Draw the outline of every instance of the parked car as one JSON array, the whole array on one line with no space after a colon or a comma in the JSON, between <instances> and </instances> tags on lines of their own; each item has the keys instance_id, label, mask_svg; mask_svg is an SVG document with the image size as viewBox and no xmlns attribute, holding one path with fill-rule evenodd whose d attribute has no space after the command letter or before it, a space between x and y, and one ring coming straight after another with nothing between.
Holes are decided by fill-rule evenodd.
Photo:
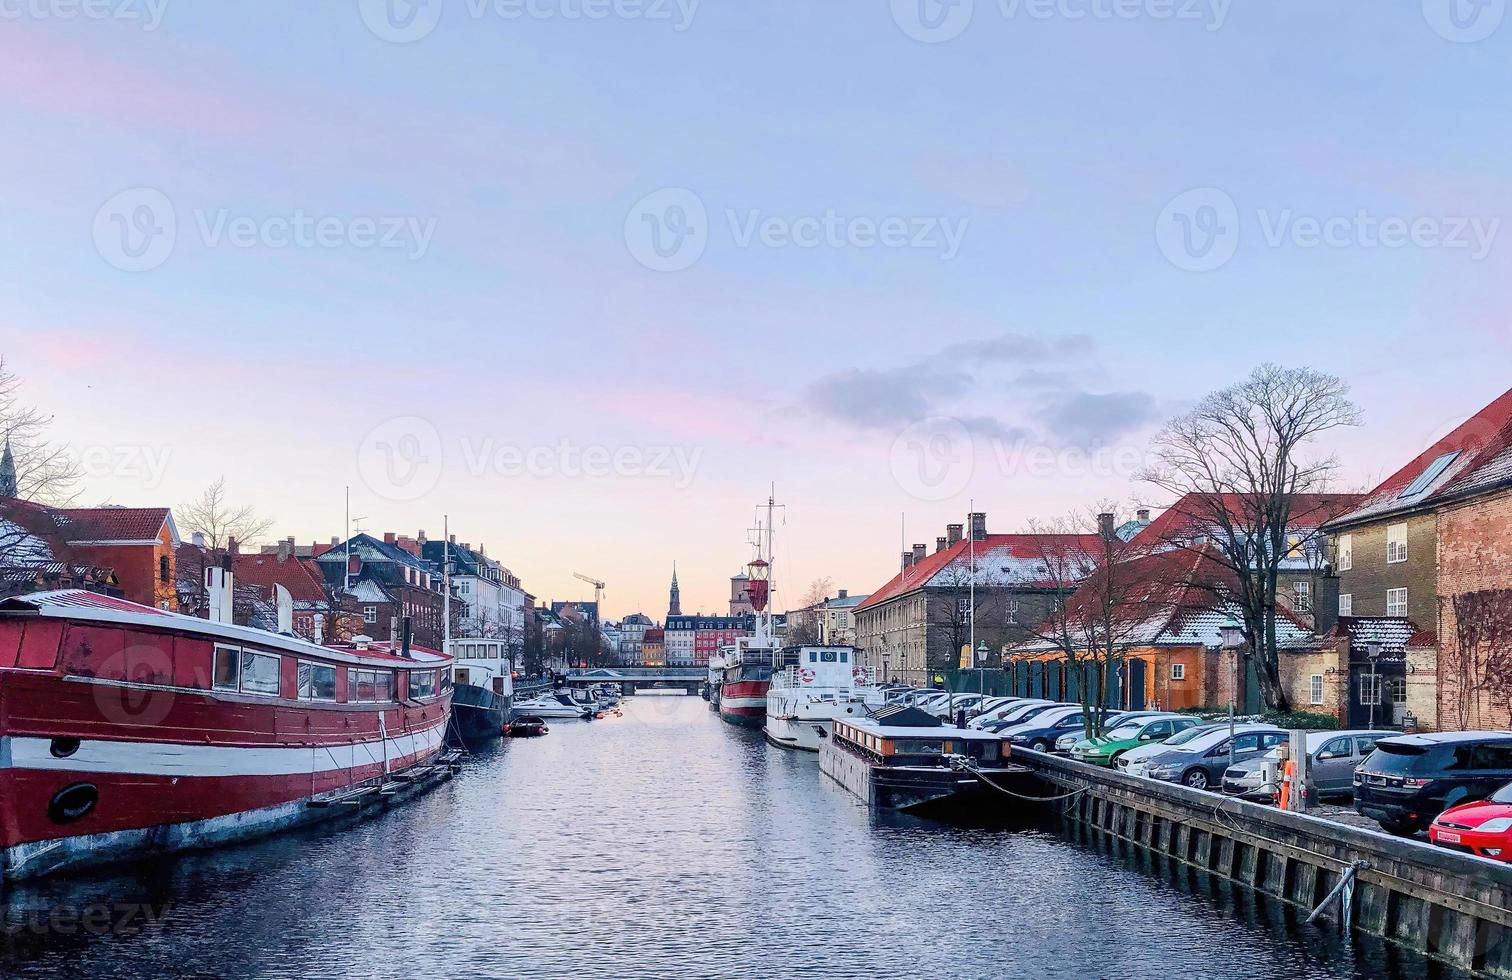
<instances>
[{"instance_id":1,"label":"parked car","mask_svg":"<svg viewBox=\"0 0 1512 980\"><path fill-rule=\"evenodd\" d=\"M1016 699L1002 696L990 696L977 704L972 711L972 718L1009 706Z\"/></svg>"},{"instance_id":2,"label":"parked car","mask_svg":"<svg viewBox=\"0 0 1512 980\"><path fill-rule=\"evenodd\" d=\"M1317 797L1352 794L1354 772L1385 734L1379 731L1310 731L1306 741L1309 763L1310 779ZM1268 764L1278 761L1281 753L1279 746L1262 756L1237 764L1224 772L1221 789L1229 795L1266 800L1273 798L1273 789L1264 784L1264 771Z\"/></svg>"},{"instance_id":3,"label":"parked car","mask_svg":"<svg viewBox=\"0 0 1512 980\"><path fill-rule=\"evenodd\" d=\"M1120 711L1109 712L1104 718L1104 734L1121 724L1130 720L1148 718L1163 718L1171 715L1171 712L1146 710L1128 712ZM1073 732L1062 736L1058 739L1054 749L1055 752L1069 755L1077 742L1084 740L1086 734Z\"/></svg>"},{"instance_id":4,"label":"parked car","mask_svg":"<svg viewBox=\"0 0 1512 980\"><path fill-rule=\"evenodd\" d=\"M1407 836L1428 828L1436 816L1453 807L1489 798L1512 779L1512 732L1479 732L1429 733L1383 738L1354 775L1355 810L1376 821L1389 833Z\"/></svg>"},{"instance_id":5,"label":"parked car","mask_svg":"<svg viewBox=\"0 0 1512 980\"><path fill-rule=\"evenodd\" d=\"M1054 709L1072 708L1078 706L1052 702L1021 705L1016 709L1011 711L998 720L981 727L986 731L1000 734L1031 722L1040 715Z\"/></svg>"},{"instance_id":6,"label":"parked car","mask_svg":"<svg viewBox=\"0 0 1512 980\"><path fill-rule=\"evenodd\" d=\"M1014 698L1007 704L984 712L971 720L968 727L985 728L989 725L1007 718L1011 712L1029 705L1057 703L1047 699L1033 698Z\"/></svg>"},{"instance_id":7,"label":"parked car","mask_svg":"<svg viewBox=\"0 0 1512 980\"><path fill-rule=\"evenodd\" d=\"M1484 801L1459 805L1443 812L1434 820L1429 830L1430 840L1436 845L1512 864L1512 783L1508 783Z\"/></svg>"},{"instance_id":8,"label":"parked car","mask_svg":"<svg viewBox=\"0 0 1512 980\"><path fill-rule=\"evenodd\" d=\"M953 695L947 694L946 698L937 699L925 710L953 724L960 712L964 711L969 716L973 709L985 699L984 695L958 692Z\"/></svg>"},{"instance_id":9,"label":"parked car","mask_svg":"<svg viewBox=\"0 0 1512 980\"><path fill-rule=\"evenodd\" d=\"M1034 718L1022 724L1005 729L1001 733L1011 745L1024 747L1043 752L1049 751L1061 735L1084 730L1084 710L1079 706L1057 706L1036 714Z\"/></svg>"},{"instance_id":10,"label":"parked car","mask_svg":"<svg viewBox=\"0 0 1512 980\"><path fill-rule=\"evenodd\" d=\"M1227 723L1200 723L1180 731L1165 742L1156 742L1128 749L1116 758L1114 765L1117 770L1125 774L1138 777L1146 776L1149 761L1179 746L1184 745L1203 735L1221 728L1227 731Z\"/></svg>"},{"instance_id":11,"label":"parked car","mask_svg":"<svg viewBox=\"0 0 1512 980\"><path fill-rule=\"evenodd\" d=\"M1220 785L1223 773L1231 764L1258 757L1286 740L1289 734L1276 726L1247 724L1235 727L1235 735L1231 735L1226 724L1181 746L1172 748L1147 761L1146 776L1162 781L1177 782L1194 789L1205 790Z\"/></svg>"},{"instance_id":12,"label":"parked car","mask_svg":"<svg viewBox=\"0 0 1512 980\"><path fill-rule=\"evenodd\" d=\"M1135 747L1164 742L1180 732L1199 725L1201 721L1194 717L1169 714L1152 717L1135 717L1122 719L1102 736L1079 741L1072 747L1071 754L1075 760L1103 766L1113 766L1121 755Z\"/></svg>"}]
</instances>

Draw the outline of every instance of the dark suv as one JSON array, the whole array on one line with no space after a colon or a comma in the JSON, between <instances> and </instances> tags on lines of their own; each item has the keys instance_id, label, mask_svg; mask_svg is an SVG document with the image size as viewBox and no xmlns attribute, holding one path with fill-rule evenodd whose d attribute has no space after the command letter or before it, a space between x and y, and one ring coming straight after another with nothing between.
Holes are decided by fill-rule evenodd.
<instances>
[{"instance_id":1,"label":"dark suv","mask_svg":"<svg viewBox=\"0 0 1512 980\"><path fill-rule=\"evenodd\" d=\"M1427 828L1438 814L1458 804L1486 799L1512 779L1512 732L1458 732L1404 736L1382 739L1353 776L1355 807L1360 814L1376 820L1388 833L1407 836Z\"/></svg>"}]
</instances>

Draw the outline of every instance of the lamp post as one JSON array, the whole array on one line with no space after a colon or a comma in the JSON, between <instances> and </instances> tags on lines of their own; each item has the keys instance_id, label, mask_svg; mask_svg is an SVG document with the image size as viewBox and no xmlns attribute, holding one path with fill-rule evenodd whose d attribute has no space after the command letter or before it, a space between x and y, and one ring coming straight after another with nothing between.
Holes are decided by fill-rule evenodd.
<instances>
[{"instance_id":1,"label":"lamp post","mask_svg":"<svg viewBox=\"0 0 1512 980\"><path fill-rule=\"evenodd\" d=\"M979 694L985 695L985 662L989 654L989 648L985 639L980 641L976 650L976 660L979 676Z\"/></svg>"},{"instance_id":2,"label":"lamp post","mask_svg":"<svg viewBox=\"0 0 1512 980\"><path fill-rule=\"evenodd\" d=\"M1224 650L1231 652L1233 660L1231 694L1229 716L1229 764L1231 768L1235 763L1236 705L1239 682L1239 651L1244 641L1242 626L1239 622L1231 617L1220 628L1221 641Z\"/></svg>"},{"instance_id":3,"label":"lamp post","mask_svg":"<svg viewBox=\"0 0 1512 980\"><path fill-rule=\"evenodd\" d=\"M1379 642L1369 642L1367 646L1367 655L1371 665L1371 679L1372 677L1369 723L1369 730L1373 731L1375 726L1376 707L1381 697L1378 667L1378 662L1383 648Z\"/></svg>"}]
</instances>

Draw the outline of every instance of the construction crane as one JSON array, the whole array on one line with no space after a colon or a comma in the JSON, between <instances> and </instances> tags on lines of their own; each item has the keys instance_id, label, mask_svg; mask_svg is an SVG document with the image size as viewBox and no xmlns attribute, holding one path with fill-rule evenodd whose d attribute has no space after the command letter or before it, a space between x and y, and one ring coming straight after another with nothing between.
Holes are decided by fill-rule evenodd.
<instances>
[{"instance_id":1,"label":"construction crane","mask_svg":"<svg viewBox=\"0 0 1512 980\"><path fill-rule=\"evenodd\" d=\"M594 586L595 590L595 603L596 615L602 619L602 596L606 586L604 582L583 574L574 572L574 576L578 579Z\"/></svg>"}]
</instances>

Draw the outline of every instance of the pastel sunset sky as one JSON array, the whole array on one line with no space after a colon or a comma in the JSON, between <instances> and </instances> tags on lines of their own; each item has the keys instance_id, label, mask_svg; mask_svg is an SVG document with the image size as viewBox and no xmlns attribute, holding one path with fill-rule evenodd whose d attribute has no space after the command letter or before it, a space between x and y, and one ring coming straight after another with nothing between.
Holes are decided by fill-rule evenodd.
<instances>
[{"instance_id":1,"label":"pastel sunset sky","mask_svg":"<svg viewBox=\"0 0 1512 980\"><path fill-rule=\"evenodd\" d=\"M440 533L444 514L460 540L485 544L541 599L584 597L574 570L607 579L608 612L662 614L674 559L688 609L719 610L769 484L786 508L778 552L782 608L819 575L855 593L875 590L896 570L901 537L930 544L975 501L998 532L1107 499L1163 504L1134 474L1162 421L1265 361L1324 368L1351 381L1366 424L1332 439L1350 486L1368 486L1512 385L1512 228L1512 30L1501 0L1195 2L851 0L517 0L272 0L239 4L128 0L97 19L64 0L27 0L0 19L0 81L6 92L0 155L0 353L88 468L84 503L184 504L216 477L302 542L342 534L344 487L368 530Z\"/></svg>"}]
</instances>

